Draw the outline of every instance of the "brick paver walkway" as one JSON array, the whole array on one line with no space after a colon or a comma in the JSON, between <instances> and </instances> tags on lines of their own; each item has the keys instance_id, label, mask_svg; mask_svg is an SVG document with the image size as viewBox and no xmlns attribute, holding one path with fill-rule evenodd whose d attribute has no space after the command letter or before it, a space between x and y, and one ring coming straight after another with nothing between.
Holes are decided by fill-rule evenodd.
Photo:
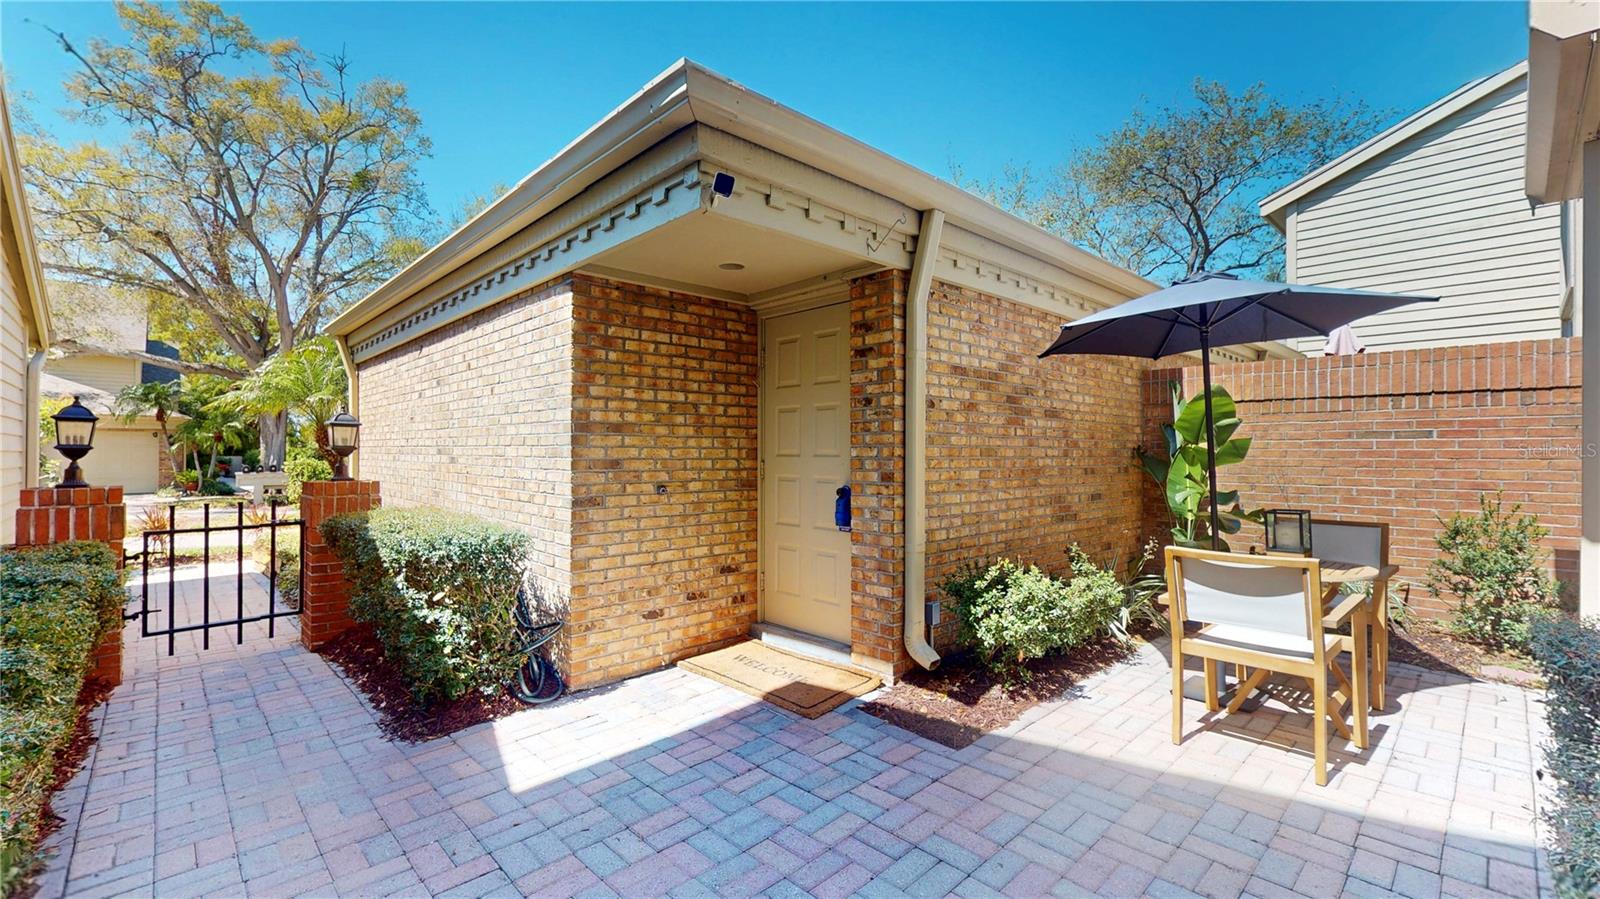
<instances>
[{"instance_id":1,"label":"brick paver walkway","mask_svg":"<svg viewBox=\"0 0 1600 899\"><path fill-rule=\"evenodd\" d=\"M1169 744L1166 665L1156 646L962 752L936 746L851 708L808 722L691 673L665 670L420 745L386 742L365 702L322 659L299 648L291 626L274 641L253 633L241 647L220 639L203 655L190 642L169 660L153 641L130 636L130 677L98 714L100 738L86 769L56 804L68 819L44 882L45 895L413 895L831 896L1256 895L1535 895L1546 882L1536 850L1532 745L1540 738L1537 696L1517 689L1397 666L1391 710L1374 718L1374 748L1363 758L1344 754L1330 788L1310 780L1308 721L1276 705L1207 726L1191 702L1186 743Z\"/></svg>"}]
</instances>

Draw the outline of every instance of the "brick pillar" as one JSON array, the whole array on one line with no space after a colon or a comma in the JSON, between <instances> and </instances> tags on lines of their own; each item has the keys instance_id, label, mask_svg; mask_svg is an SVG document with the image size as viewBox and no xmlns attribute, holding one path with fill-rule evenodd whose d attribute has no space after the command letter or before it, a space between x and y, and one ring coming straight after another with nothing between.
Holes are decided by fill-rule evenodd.
<instances>
[{"instance_id":1,"label":"brick pillar","mask_svg":"<svg viewBox=\"0 0 1600 899\"><path fill-rule=\"evenodd\" d=\"M303 483L299 507L305 530L304 579L301 586L301 639L307 648L315 650L353 625L349 605L350 591L341 562L324 540L319 527L322 522L335 515L372 510L380 505L379 484L374 481L349 480L345 481L309 481Z\"/></svg>"},{"instance_id":2,"label":"brick pillar","mask_svg":"<svg viewBox=\"0 0 1600 899\"><path fill-rule=\"evenodd\" d=\"M126 525L126 514L122 487L57 488L22 489L16 516L16 546L42 546L75 541L95 541L108 543L119 568L123 562L123 541ZM107 631L94 651L89 678L114 687L122 681L122 630L118 627Z\"/></svg>"},{"instance_id":3,"label":"brick pillar","mask_svg":"<svg viewBox=\"0 0 1600 899\"><path fill-rule=\"evenodd\" d=\"M886 271L851 281L851 325L850 450L853 516L851 573L852 591L851 659L858 664L897 678L914 666L904 646L905 532L904 510L905 420L904 416L906 272Z\"/></svg>"}]
</instances>

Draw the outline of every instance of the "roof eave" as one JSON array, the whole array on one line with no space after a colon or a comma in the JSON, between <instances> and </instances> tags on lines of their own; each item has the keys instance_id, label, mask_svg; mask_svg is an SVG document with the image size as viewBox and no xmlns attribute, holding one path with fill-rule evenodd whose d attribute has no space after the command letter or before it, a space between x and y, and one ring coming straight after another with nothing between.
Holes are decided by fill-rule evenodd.
<instances>
[{"instance_id":1,"label":"roof eave","mask_svg":"<svg viewBox=\"0 0 1600 899\"><path fill-rule=\"evenodd\" d=\"M1429 127L1525 75L1529 67L1525 60L1502 71L1463 86L1400 121L1329 162L1262 199L1258 207L1259 213L1282 230L1288 206Z\"/></svg>"},{"instance_id":2,"label":"roof eave","mask_svg":"<svg viewBox=\"0 0 1600 899\"><path fill-rule=\"evenodd\" d=\"M55 337L44 274L35 243L20 159L15 142L4 85L0 81L0 178L4 178L4 191L9 208L0 213L10 215L22 263L24 287L29 297L29 307L40 346L48 349Z\"/></svg>"},{"instance_id":3,"label":"roof eave","mask_svg":"<svg viewBox=\"0 0 1600 899\"><path fill-rule=\"evenodd\" d=\"M680 128L696 121L762 145L807 164L919 209L942 209L951 223L1069 269L1130 298L1158 289L1154 283L1097 257L958 188L688 60L680 59L636 94L554 156L489 207L329 323L325 332L342 337L546 214L625 161Z\"/></svg>"}]
</instances>

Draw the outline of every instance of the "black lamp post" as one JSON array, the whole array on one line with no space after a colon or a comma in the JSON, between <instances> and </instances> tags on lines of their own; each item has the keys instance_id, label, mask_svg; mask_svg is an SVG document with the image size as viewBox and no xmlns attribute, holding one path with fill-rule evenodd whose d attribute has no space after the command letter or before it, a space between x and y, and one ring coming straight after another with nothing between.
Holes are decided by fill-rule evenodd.
<instances>
[{"instance_id":1,"label":"black lamp post","mask_svg":"<svg viewBox=\"0 0 1600 899\"><path fill-rule=\"evenodd\" d=\"M78 461L92 450L93 439L98 419L89 409L82 405L79 397L75 396L73 402L53 416L56 428L56 440L55 449L70 462L58 486L68 488L85 487L89 486L82 478L82 473Z\"/></svg>"},{"instance_id":2,"label":"black lamp post","mask_svg":"<svg viewBox=\"0 0 1600 899\"><path fill-rule=\"evenodd\" d=\"M347 412L341 412L326 423L330 448L339 458L333 474L333 480L339 481L351 479L347 472L346 461L348 456L358 448L360 421Z\"/></svg>"}]
</instances>

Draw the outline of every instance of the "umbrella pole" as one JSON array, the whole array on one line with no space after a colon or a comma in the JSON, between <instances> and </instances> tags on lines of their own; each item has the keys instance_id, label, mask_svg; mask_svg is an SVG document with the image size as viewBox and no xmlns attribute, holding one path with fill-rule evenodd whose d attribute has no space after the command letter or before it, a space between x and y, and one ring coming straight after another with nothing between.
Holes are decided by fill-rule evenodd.
<instances>
[{"instance_id":1,"label":"umbrella pole","mask_svg":"<svg viewBox=\"0 0 1600 899\"><path fill-rule=\"evenodd\" d=\"M1209 355L1210 351L1209 328L1202 326L1199 330L1202 356L1203 388L1207 450L1210 526L1212 544L1214 549L1221 549L1216 477L1216 456L1214 423L1212 401L1212 384Z\"/></svg>"}]
</instances>

